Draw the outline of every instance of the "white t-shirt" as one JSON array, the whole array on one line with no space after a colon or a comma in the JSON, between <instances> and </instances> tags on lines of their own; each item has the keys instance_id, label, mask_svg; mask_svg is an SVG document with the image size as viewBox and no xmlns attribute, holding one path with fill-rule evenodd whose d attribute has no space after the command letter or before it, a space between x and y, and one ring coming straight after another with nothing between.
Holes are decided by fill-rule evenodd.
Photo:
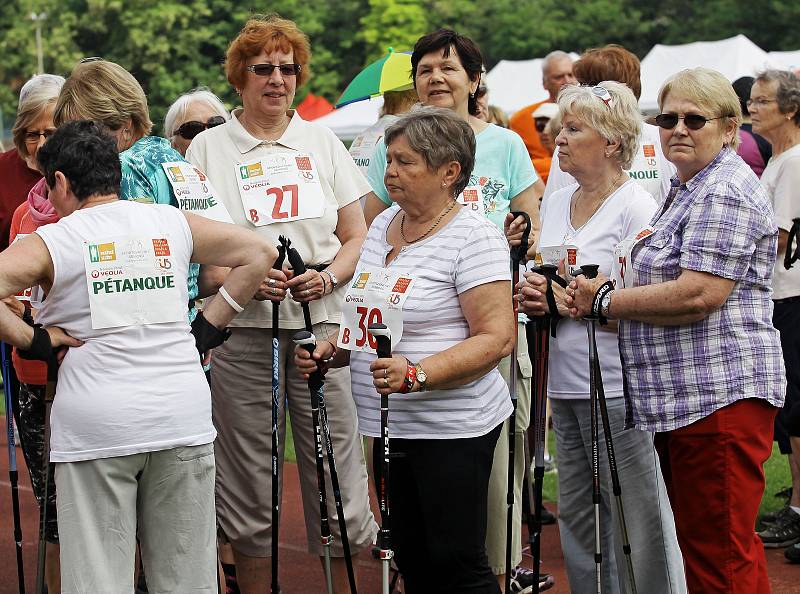
<instances>
[{"instance_id":1,"label":"white t-shirt","mask_svg":"<svg viewBox=\"0 0 800 594\"><path fill-rule=\"evenodd\" d=\"M663 203L670 189L670 181L676 172L674 165L665 158L661 145L658 127L642 122L642 130L640 138L640 144L636 151L631 167L626 173L634 180L660 204ZM553 157L544 196L545 199L558 190L575 183L574 177L560 169L557 147Z\"/></svg>"},{"instance_id":2,"label":"white t-shirt","mask_svg":"<svg viewBox=\"0 0 800 594\"><path fill-rule=\"evenodd\" d=\"M788 232L792 226L792 219L800 216L800 143L777 156L771 158L762 174L760 181L765 188L771 199L774 211L776 224L779 228ZM773 299L783 299L800 295L800 263L795 263L791 269L786 270L784 266L784 254L780 253L776 260L773 277Z\"/></svg>"},{"instance_id":3,"label":"white t-shirt","mask_svg":"<svg viewBox=\"0 0 800 594\"><path fill-rule=\"evenodd\" d=\"M338 210L356 201L370 191L370 186L361 174L344 146L331 130L321 125L303 120L295 111L287 112L292 120L278 141L262 141L249 134L239 121L243 110L237 109L230 120L223 125L204 131L193 140L186 155L187 160L200 168L209 177L235 224L248 228L265 237L277 247L280 235L287 236L307 265L329 264L341 248L341 243L335 233L338 222ZM319 178L325 198L322 217L282 222L256 227L246 217L237 182L237 163L250 163L273 153L294 152L312 155L319 173ZM344 278L339 289L321 299L309 302L312 323L326 322L338 324L341 316L340 303L344 296ZM272 318L272 302L252 300L231 323L230 327L249 327L270 328ZM280 306L280 324L282 328L304 328L301 305L290 299L285 299Z\"/></svg>"},{"instance_id":4,"label":"white t-shirt","mask_svg":"<svg viewBox=\"0 0 800 594\"><path fill-rule=\"evenodd\" d=\"M483 216L464 208L442 229L427 239L406 247L385 267L385 258L393 247L386 241L386 228L401 209L395 204L377 216L370 227L356 270L368 267L411 276L415 280L403 308L403 335L393 352L416 362L452 347L471 336L459 302L459 295L477 286L497 281L511 281L507 240L496 226ZM510 415L512 408L508 387L495 367L481 378L454 389L398 394L390 396L389 428L391 436L397 438L430 439L470 438L485 435ZM380 436L380 397L373 385L369 366L376 356L353 350L350 361L353 396L357 405L360 433L374 437Z\"/></svg>"},{"instance_id":5,"label":"white t-shirt","mask_svg":"<svg viewBox=\"0 0 800 594\"><path fill-rule=\"evenodd\" d=\"M77 211L56 223L40 227L36 232L45 242L54 264L54 283L39 311L38 321L46 326L59 326L75 338L86 341L81 347L69 349L59 370L57 391L52 410L51 462L70 462L120 456L213 442L216 434L211 418L210 391L201 367L186 315L188 266L193 247L191 232L183 213L169 205L148 205L127 201L118 201ZM115 258L113 238L137 238L144 242L157 241L168 258L165 268L178 280L169 300L178 313L179 321L162 323L93 329L84 253L100 245L100 262L107 261L109 278L114 279ZM163 294L149 286L139 295L145 308L149 299L164 300Z\"/></svg>"},{"instance_id":6,"label":"white t-shirt","mask_svg":"<svg viewBox=\"0 0 800 594\"><path fill-rule=\"evenodd\" d=\"M614 249L617 244L634 235L647 226L657 207L655 200L634 181L629 180L607 199L587 222L577 230L570 224L570 203L577 184L559 190L543 201L541 208L542 229L540 243L541 249L551 246L577 245L577 265L600 264L599 273L610 277ZM558 323L557 338L550 338L550 351L548 385L548 396L558 399L589 399L589 375L587 321L564 318ZM605 395L610 398L623 396L621 365L616 332L604 330L598 323L596 334Z\"/></svg>"}]
</instances>

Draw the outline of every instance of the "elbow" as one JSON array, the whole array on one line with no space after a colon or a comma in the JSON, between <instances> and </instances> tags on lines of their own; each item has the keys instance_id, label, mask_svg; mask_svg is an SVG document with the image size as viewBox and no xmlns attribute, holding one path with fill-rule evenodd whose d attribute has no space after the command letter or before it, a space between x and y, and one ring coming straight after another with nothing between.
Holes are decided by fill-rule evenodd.
<instances>
[{"instance_id":1,"label":"elbow","mask_svg":"<svg viewBox=\"0 0 800 594\"><path fill-rule=\"evenodd\" d=\"M512 354L515 342L513 334L510 334L501 341L499 353L498 362L504 358Z\"/></svg>"},{"instance_id":2,"label":"elbow","mask_svg":"<svg viewBox=\"0 0 800 594\"><path fill-rule=\"evenodd\" d=\"M724 302L707 295L701 294L690 300L687 304L687 309L685 313L685 319L691 323L699 322L707 318L721 307Z\"/></svg>"}]
</instances>

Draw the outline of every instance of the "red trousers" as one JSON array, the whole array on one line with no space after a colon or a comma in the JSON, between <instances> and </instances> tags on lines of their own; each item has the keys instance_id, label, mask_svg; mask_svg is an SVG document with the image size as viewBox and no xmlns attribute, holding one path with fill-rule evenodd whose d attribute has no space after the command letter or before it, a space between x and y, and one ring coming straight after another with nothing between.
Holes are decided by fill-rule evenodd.
<instances>
[{"instance_id":1,"label":"red trousers","mask_svg":"<svg viewBox=\"0 0 800 594\"><path fill-rule=\"evenodd\" d=\"M763 544L753 530L765 486L763 463L771 456L774 420L778 410L762 399L744 399L721 409L699 421L677 430L655 434L655 442L675 519L679 544L684 558L688 586L690 594L768 594L770 590Z\"/></svg>"}]
</instances>

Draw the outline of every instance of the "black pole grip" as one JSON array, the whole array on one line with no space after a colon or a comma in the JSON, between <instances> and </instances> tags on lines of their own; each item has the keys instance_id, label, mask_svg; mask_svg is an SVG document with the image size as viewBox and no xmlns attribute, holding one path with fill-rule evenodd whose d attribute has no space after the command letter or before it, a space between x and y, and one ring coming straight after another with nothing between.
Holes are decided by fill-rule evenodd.
<instances>
[{"instance_id":1,"label":"black pole grip","mask_svg":"<svg viewBox=\"0 0 800 594\"><path fill-rule=\"evenodd\" d=\"M783 264L785 269L788 271L800 256L800 243L793 254L793 245L797 239L798 231L800 228L800 218L793 218L793 224L788 234L787 244L785 250L784 260Z\"/></svg>"},{"instance_id":2,"label":"black pole grip","mask_svg":"<svg viewBox=\"0 0 800 594\"><path fill-rule=\"evenodd\" d=\"M595 264L588 264L586 265L582 265L579 270L579 273L584 275L588 279L592 279L597 277L599 272L599 265Z\"/></svg>"},{"instance_id":3,"label":"black pole grip","mask_svg":"<svg viewBox=\"0 0 800 594\"><path fill-rule=\"evenodd\" d=\"M377 352L378 358L391 358L391 332L385 324L370 324L367 331L374 337L377 343Z\"/></svg>"},{"instance_id":4,"label":"black pole grip","mask_svg":"<svg viewBox=\"0 0 800 594\"><path fill-rule=\"evenodd\" d=\"M525 222L525 227L520 245L511 248L511 259L520 263L525 257L528 251L531 227L531 223L530 216L525 211L512 211L510 214L514 217L514 221L518 217L523 217Z\"/></svg>"},{"instance_id":5,"label":"black pole grip","mask_svg":"<svg viewBox=\"0 0 800 594\"><path fill-rule=\"evenodd\" d=\"M297 276L301 275L306 272L307 268L302 258L299 253L296 249L292 247L287 247L287 257L290 264L293 270L293 275Z\"/></svg>"}]
</instances>

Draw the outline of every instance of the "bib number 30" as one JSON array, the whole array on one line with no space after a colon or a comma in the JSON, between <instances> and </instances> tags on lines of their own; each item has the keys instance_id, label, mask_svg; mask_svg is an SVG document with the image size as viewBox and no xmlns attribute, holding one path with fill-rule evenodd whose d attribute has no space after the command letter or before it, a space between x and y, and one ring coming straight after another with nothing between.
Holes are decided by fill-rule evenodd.
<instances>
[{"instance_id":1,"label":"bib number 30","mask_svg":"<svg viewBox=\"0 0 800 594\"><path fill-rule=\"evenodd\" d=\"M377 344L374 338L368 333L367 329L370 324L383 323L382 314L379 308L370 308L359 306L356 310L358 317L358 327L359 335L355 341L355 347L364 347L368 342L370 348L377 349ZM342 345L350 345L351 336L349 328L344 328L341 340Z\"/></svg>"}]
</instances>

